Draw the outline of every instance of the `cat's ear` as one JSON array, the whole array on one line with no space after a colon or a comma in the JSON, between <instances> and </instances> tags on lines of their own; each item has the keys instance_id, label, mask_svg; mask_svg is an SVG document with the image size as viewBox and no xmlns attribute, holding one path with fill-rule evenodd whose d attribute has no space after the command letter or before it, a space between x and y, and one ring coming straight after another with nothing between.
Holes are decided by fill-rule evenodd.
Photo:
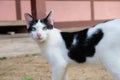
<instances>
[{"instance_id":1,"label":"cat's ear","mask_svg":"<svg viewBox=\"0 0 120 80\"><path fill-rule=\"evenodd\" d=\"M53 12L55 11L51 10L45 19L45 21L46 19L48 23L52 25L54 25L53 14Z\"/></svg>"},{"instance_id":2,"label":"cat's ear","mask_svg":"<svg viewBox=\"0 0 120 80\"><path fill-rule=\"evenodd\" d=\"M29 13L25 13L24 16L25 16L25 20L27 25L27 28L29 28L30 24L34 19Z\"/></svg>"}]
</instances>

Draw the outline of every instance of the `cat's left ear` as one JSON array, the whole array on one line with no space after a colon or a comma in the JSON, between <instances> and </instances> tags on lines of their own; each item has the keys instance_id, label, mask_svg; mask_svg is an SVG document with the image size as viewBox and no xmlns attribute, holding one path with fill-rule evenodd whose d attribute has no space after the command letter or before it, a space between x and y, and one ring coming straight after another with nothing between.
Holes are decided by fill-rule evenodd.
<instances>
[{"instance_id":1,"label":"cat's left ear","mask_svg":"<svg viewBox=\"0 0 120 80\"><path fill-rule=\"evenodd\" d=\"M53 14L53 12L55 11L51 10L45 19L45 21L46 19L48 23L52 25L54 25Z\"/></svg>"},{"instance_id":2,"label":"cat's left ear","mask_svg":"<svg viewBox=\"0 0 120 80\"><path fill-rule=\"evenodd\" d=\"M25 13L24 16L25 16L25 20L27 25L27 28L29 28L30 24L34 19L29 13Z\"/></svg>"}]
</instances>

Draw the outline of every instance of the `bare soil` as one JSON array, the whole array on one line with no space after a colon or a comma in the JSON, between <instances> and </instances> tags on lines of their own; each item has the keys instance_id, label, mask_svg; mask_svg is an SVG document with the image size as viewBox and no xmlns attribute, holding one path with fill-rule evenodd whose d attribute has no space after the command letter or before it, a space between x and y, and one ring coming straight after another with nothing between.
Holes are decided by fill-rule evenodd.
<instances>
[{"instance_id":1,"label":"bare soil","mask_svg":"<svg viewBox=\"0 0 120 80\"><path fill-rule=\"evenodd\" d=\"M0 35L0 80L23 80L21 79L25 77L32 78L34 80L51 80L51 71L50 67L45 59L41 56L40 51L36 43L26 34L20 34L16 35L11 35L13 36L8 35L6 36ZM109 73L103 67L90 65L88 64L83 64L78 66L69 68L68 71L70 80L113 80Z\"/></svg>"}]
</instances>

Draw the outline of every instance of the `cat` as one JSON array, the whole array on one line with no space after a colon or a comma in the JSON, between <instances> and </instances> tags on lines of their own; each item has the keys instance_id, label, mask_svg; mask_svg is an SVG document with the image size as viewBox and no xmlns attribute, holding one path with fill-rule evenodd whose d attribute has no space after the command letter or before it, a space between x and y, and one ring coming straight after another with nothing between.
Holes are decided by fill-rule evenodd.
<instances>
[{"instance_id":1,"label":"cat","mask_svg":"<svg viewBox=\"0 0 120 80\"><path fill-rule=\"evenodd\" d=\"M52 80L67 80L67 68L71 65L73 65L81 63L101 64L103 64L105 67L111 74L115 80L120 80L120 37L120 19L116 19L112 20L97 24L97 25L87 28L83 30L72 32L63 32L60 30L54 27L54 23L52 17L53 12L51 10L48 15L45 18L41 19L36 19L29 14L30 13L25 13L25 18L28 32L31 34L34 39L39 45L40 48L43 55L47 60L50 65L51 65L52 69Z\"/></svg>"}]
</instances>

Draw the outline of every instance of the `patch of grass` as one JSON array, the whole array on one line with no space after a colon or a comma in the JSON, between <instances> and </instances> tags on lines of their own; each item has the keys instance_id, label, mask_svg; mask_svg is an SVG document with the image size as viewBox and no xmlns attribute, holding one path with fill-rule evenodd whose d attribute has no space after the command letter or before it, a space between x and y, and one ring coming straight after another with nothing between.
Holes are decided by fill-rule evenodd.
<instances>
[{"instance_id":1,"label":"patch of grass","mask_svg":"<svg viewBox=\"0 0 120 80\"><path fill-rule=\"evenodd\" d=\"M22 80L34 80L32 78L28 77L23 77Z\"/></svg>"},{"instance_id":2,"label":"patch of grass","mask_svg":"<svg viewBox=\"0 0 120 80\"><path fill-rule=\"evenodd\" d=\"M36 53L32 54L32 56L36 56L41 55L39 53Z\"/></svg>"},{"instance_id":3,"label":"patch of grass","mask_svg":"<svg viewBox=\"0 0 120 80\"><path fill-rule=\"evenodd\" d=\"M0 72L0 76L3 76L7 73L4 72Z\"/></svg>"},{"instance_id":4,"label":"patch of grass","mask_svg":"<svg viewBox=\"0 0 120 80\"><path fill-rule=\"evenodd\" d=\"M29 57L28 53L27 55L26 53L25 57Z\"/></svg>"},{"instance_id":5,"label":"patch of grass","mask_svg":"<svg viewBox=\"0 0 120 80\"><path fill-rule=\"evenodd\" d=\"M6 57L0 57L0 60L4 60L8 58Z\"/></svg>"}]
</instances>

